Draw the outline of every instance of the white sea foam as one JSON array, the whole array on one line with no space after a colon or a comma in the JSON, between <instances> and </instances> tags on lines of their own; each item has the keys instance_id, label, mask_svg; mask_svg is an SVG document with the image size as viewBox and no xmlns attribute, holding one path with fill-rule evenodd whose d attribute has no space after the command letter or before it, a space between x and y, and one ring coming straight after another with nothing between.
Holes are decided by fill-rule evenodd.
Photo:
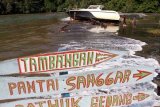
<instances>
[{"instance_id":1,"label":"white sea foam","mask_svg":"<svg viewBox=\"0 0 160 107\"><path fill-rule=\"evenodd\" d=\"M70 17L65 17L67 18L62 18L61 21L70 21Z\"/></svg>"},{"instance_id":2,"label":"white sea foam","mask_svg":"<svg viewBox=\"0 0 160 107\"><path fill-rule=\"evenodd\" d=\"M104 28L100 26L95 26L88 29L89 32L98 33L109 32L113 33L117 33L119 29L119 26L108 26L105 28Z\"/></svg>"}]
</instances>

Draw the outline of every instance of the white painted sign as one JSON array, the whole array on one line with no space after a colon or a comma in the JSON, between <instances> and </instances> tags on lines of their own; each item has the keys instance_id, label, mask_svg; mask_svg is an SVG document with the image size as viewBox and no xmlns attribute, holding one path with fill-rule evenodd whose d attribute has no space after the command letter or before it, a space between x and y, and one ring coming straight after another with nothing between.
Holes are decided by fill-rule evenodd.
<instances>
[{"instance_id":1,"label":"white painted sign","mask_svg":"<svg viewBox=\"0 0 160 107\"><path fill-rule=\"evenodd\" d=\"M41 54L33 55L34 56L23 57L16 59L4 61L0 62L0 75L15 74L19 74L19 73L23 74L28 73L48 73L59 72L63 70L75 68L91 66L101 63L105 61L109 61L112 59L114 59L121 56L121 53L117 52L108 51L108 52L97 50L76 50L74 51L58 52Z\"/></svg>"},{"instance_id":2,"label":"white painted sign","mask_svg":"<svg viewBox=\"0 0 160 107\"><path fill-rule=\"evenodd\" d=\"M63 93L76 92L86 90L109 88L115 86L120 86L124 85L133 84L144 82L149 82L153 79L154 75L154 68L145 66L139 66L141 67L127 68L128 67L109 69L105 69L97 71L88 71L88 72L71 75L57 77L6 77L1 77L0 80L0 90L1 88L0 95L0 99L10 99L21 98L36 97Z\"/></svg>"},{"instance_id":3,"label":"white painted sign","mask_svg":"<svg viewBox=\"0 0 160 107\"><path fill-rule=\"evenodd\" d=\"M132 104L144 102L152 99L153 96L151 92L142 92L132 93L129 92L125 93L113 94L109 95L103 94L95 96L80 96L64 98L54 99L28 99L17 101L4 103L0 104L0 107L114 107L127 106Z\"/></svg>"},{"instance_id":4,"label":"white painted sign","mask_svg":"<svg viewBox=\"0 0 160 107\"><path fill-rule=\"evenodd\" d=\"M45 72L57 70L62 70L66 69L77 68L82 67L95 65L104 61L110 60L111 59L117 56L117 55L112 53L96 50L75 50L77 51L59 52L55 53L41 54L34 56L25 57L21 58L18 59L19 65L20 73L24 73Z\"/></svg>"}]
</instances>

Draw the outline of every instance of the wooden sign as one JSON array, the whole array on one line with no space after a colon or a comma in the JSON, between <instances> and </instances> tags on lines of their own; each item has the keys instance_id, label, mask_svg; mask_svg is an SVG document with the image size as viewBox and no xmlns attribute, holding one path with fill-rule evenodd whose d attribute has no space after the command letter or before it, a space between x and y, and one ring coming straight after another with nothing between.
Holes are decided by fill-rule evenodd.
<instances>
[{"instance_id":1,"label":"wooden sign","mask_svg":"<svg viewBox=\"0 0 160 107\"><path fill-rule=\"evenodd\" d=\"M105 61L109 60L117 56L116 54L111 53L102 51L92 50L88 50L84 51L80 50L81 51L76 51L60 52L47 54L43 54L34 56L20 58L18 59L20 71L20 73L24 73L31 72L31 73L36 72L44 72L56 70L61 70L65 69L76 68L81 67L94 65L102 62Z\"/></svg>"},{"instance_id":2,"label":"wooden sign","mask_svg":"<svg viewBox=\"0 0 160 107\"><path fill-rule=\"evenodd\" d=\"M63 93L76 92L86 90L100 89L113 87L114 86L121 86L130 84L134 84L144 82L151 82L154 76L154 68L145 66L139 66L141 67L137 67L127 68L128 67L109 69L105 69L97 71L93 70L88 72L71 75L56 77L6 77L1 77L0 80L0 90L1 88L0 95L0 99L12 99L21 98L36 97L50 95Z\"/></svg>"},{"instance_id":3,"label":"wooden sign","mask_svg":"<svg viewBox=\"0 0 160 107\"><path fill-rule=\"evenodd\" d=\"M0 75L8 74L21 73L31 73L50 72L59 70L64 70L74 68L84 67L88 66L92 66L100 63L106 61L110 60L118 56L119 55L110 52L106 52L97 50L78 50L74 51L59 52L53 53L40 54L32 56L31 56L19 58L18 59L17 61L12 60L7 62L7 61L2 62L4 63L0 63L0 71L1 69Z\"/></svg>"},{"instance_id":4,"label":"wooden sign","mask_svg":"<svg viewBox=\"0 0 160 107\"><path fill-rule=\"evenodd\" d=\"M97 96L80 96L64 98L54 99L27 99L13 102L9 102L0 104L0 107L85 107L114 107L127 106L132 104L144 102L152 99L153 95L152 96L151 92L143 92L133 93L127 92L129 93L113 94L109 95L101 94Z\"/></svg>"}]
</instances>

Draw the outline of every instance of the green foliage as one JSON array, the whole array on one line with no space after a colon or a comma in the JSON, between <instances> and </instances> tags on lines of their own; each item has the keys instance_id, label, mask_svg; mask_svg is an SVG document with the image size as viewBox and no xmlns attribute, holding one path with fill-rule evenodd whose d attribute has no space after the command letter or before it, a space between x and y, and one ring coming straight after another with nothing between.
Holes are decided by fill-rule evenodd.
<instances>
[{"instance_id":1,"label":"green foliage","mask_svg":"<svg viewBox=\"0 0 160 107\"><path fill-rule=\"evenodd\" d=\"M0 0L0 14L4 14L25 13L30 13L47 12L66 11L67 9L76 8L85 8L89 6L94 4L97 5L104 5L105 7L105 9L111 10L115 10L121 12L142 12L153 13L155 12L160 13L160 0Z\"/></svg>"},{"instance_id":2,"label":"green foliage","mask_svg":"<svg viewBox=\"0 0 160 107\"><path fill-rule=\"evenodd\" d=\"M138 6L140 7L136 10L139 12L145 12L149 13L158 12L159 7L160 9L159 5L160 7L160 2L157 0L151 0L153 1L149 0L145 0Z\"/></svg>"}]
</instances>

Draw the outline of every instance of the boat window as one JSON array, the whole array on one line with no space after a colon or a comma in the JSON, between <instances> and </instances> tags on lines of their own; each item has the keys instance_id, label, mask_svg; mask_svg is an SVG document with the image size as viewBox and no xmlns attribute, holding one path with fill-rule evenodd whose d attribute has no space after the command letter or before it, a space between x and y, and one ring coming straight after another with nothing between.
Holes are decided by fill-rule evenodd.
<instances>
[{"instance_id":1,"label":"boat window","mask_svg":"<svg viewBox=\"0 0 160 107\"><path fill-rule=\"evenodd\" d=\"M89 9L97 9L101 7L94 5L92 5L87 8Z\"/></svg>"}]
</instances>

